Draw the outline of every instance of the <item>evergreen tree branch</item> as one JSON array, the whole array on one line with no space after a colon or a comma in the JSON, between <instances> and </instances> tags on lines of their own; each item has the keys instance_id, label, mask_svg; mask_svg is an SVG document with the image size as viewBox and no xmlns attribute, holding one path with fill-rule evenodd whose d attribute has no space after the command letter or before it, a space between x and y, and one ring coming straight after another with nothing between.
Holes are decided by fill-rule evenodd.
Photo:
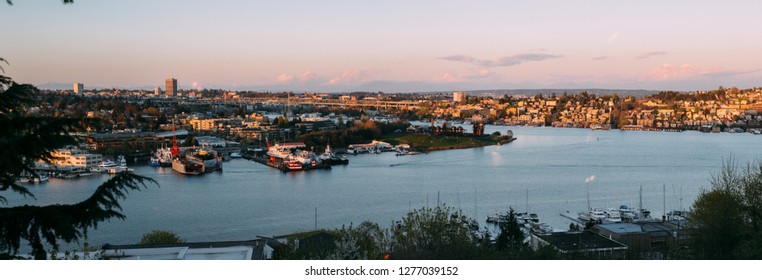
<instances>
[{"instance_id":1,"label":"evergreen tree branch","mask_svg":"<svg viewBox=\"0 0 762 280\"><path fill-rule=\"evenodd\" d=\"M113 218L122 219L127 217L118 211L122 210L119 200L124 199L130 190L139 190L146 187L148 183L157 184L154 179L128 173L120 173L97 188L91 196L83 201L75 204L65 205L32 206L28 205L5 208L0 208L0 250L12 255L17 253L22 239L27 240L32 249L32 254L37 259L47 258L44 243L49 244L54 251L59 249L58 239L68 243L77 241L87 234L87 230L91 227L95 229L99 223Z\"/></svg>"}]
</instances>

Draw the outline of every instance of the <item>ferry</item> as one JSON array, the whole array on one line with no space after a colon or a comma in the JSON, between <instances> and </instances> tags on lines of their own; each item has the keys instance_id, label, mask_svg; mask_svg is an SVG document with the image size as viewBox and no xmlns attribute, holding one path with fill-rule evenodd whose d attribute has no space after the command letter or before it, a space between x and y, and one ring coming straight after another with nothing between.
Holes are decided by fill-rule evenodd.
<instances>
[{"instance_id":1,"label":"ferry","mask_svg":"<svg viewBox=\"0 0 762 280\"><path fill-rule=\"evenodd\" d=\"M313 152L306 150L307 146L303 142L279 143L271 146L267 140L266 141L268 149L266 153L268 157L266 165L278 168L284 171L293 171L309 169L324 168L329 168L329 165Z\"/></svg>"}]
</instances>

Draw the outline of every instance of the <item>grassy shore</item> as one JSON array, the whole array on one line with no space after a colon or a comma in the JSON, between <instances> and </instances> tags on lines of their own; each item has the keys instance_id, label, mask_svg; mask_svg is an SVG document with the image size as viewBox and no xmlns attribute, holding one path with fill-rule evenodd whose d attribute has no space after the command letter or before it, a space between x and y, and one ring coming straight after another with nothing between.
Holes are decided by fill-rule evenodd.
<instances>
[{"instance_id":1,"label":"grassy shore","mask_svg":"<svg viewBox=\"0 0 762 280\"><path fill-rule=\"evenodd\" d=\"M394 145L405 144L409 144L412 149L422 151L430 151L471 148L508 143L516 139L505 136L486 135L481 137L465 136L455 136L435 135L415 133L417 134L403 134L391 135L384 137L382 141L388 142Z\"/></svg>"}]
</instances>

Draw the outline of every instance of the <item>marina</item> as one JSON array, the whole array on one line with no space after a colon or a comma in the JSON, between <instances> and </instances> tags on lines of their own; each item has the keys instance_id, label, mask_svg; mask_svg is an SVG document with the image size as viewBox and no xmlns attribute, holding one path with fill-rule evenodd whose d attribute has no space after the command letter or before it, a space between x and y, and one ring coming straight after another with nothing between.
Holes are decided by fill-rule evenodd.
<instances>
[{"instance_id":1,"label":"marina","mask_svg":"<svg viewBox=\"0 0 762 280\"><path fill-rule=\"evenodd\" d=\"M233 159L225 163L224 172L213 172L200 176L185 176L169 168L130 164L135 173L155 179L161 185L130 193L122 204L127 220L111 220L88 232L89 244L133 244L145 233L157 229L171 229L189 241L244 240L258 235L270 236L314 229L316 219L318 228L335 228L368 220L387 226L411 210L435 205L431 198L441 192L441 203L460 210L468 217L475 217L481 226L486 226L485 217L512 207L524 211L529 191L531 212L556 231L568 229L572 221L558 214L562 213L577 219L577 212L589 209L588 205L605 209L626 205L638 207L642 185L642 208L651 210L650 216L659 218L672 209L687 208L703 188L707 188L712 174L719 171L725 159L731 155L742 164L761 157L758 136L750 134L704 134L699 132L659 133L635 131L510 127L518 139L507 145L431 152L414 156L396 156L394 152L349 156L350 164L332 166L331 170L305 170L298 172L284 172L253 160ZM38 199L33 201L14 196L8 196L9 205L64 203L76 203L91 195L95 188L111 176L95 174L69 180L53 179L29 189ZM486 125L485 132L504 131L506 127ZM590 203L586 199L586 184L589 189ZM315 207L321 215L315 219ZM585 183L594 174L596 179Z\"/></svg>"}]
</instances>

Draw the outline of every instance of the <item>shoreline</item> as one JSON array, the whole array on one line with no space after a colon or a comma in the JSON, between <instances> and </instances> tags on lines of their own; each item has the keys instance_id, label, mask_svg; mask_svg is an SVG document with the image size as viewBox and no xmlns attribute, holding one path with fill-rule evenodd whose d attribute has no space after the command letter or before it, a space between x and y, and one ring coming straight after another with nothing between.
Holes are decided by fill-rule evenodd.
<instances>
[{"instance_id":1,"label":"shoreline","mask_svg":"<svg viewBox=\"0 0 762 280\"><path fill-rule=\"evenodd\" d=\"M437 151L460 149L465 149L507 144L516 140L517 138L511 136L499 135L488 135L480 137L476 137L464 135L453 136L422 134L408 134L407 135L385 138L384 141L387 141L395 145L404 144L410 145L411 150L426 152Z\"/></svg>"}]
</instances>

